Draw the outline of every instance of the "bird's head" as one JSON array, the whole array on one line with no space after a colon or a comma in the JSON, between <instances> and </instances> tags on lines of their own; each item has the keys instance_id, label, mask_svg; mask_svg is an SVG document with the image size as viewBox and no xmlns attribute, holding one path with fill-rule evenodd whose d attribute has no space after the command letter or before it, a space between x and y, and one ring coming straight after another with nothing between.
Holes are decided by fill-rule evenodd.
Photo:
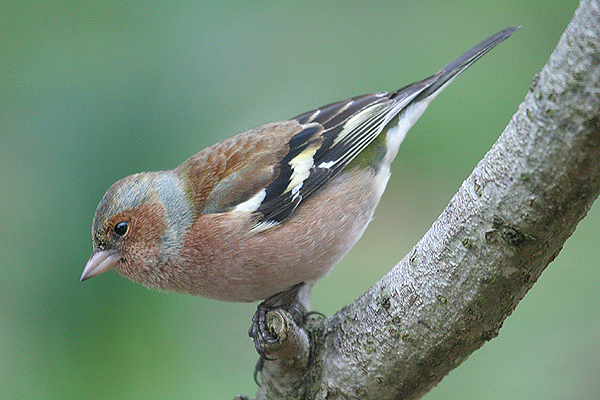
<instances>
[{"instance_id":1,"label":"bird's head","mask_svg":"<svg viewBox=\"0 0 600 400\"><path fill-rule=\"evenodd\" d=\"M191 220L191 211L182 185L173 172L162 172L142 173L129 176L117 182L110 187L97 207L92 226L93 252L84 270L80 280L86 280L113 268L125 276L147 285L152 285L156 275L156 268L167 263L169 256L180 247L184 234Z\"/></svg>"}]
</instances>

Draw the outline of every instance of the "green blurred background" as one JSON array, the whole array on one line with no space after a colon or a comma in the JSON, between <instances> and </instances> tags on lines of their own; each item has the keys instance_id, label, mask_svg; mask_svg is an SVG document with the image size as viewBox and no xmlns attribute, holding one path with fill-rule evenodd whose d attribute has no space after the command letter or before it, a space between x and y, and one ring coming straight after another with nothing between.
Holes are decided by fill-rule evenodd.
<instances>
[{"instance_id":1,"label":"green blurred background","mask_svg":"<svg viewBox=\"0 0 600 400\"><path fill-rule=\"evenodd\" d=\"M436 100L402 145L386 195L363 239L329 276L315 287L313 307L329 315L358 296L406 254L437 217L466 176L495 141L525 95L532 77L544 64L577 5L575 1L540 0L499 3L495 1L392 1L370 2L312 1L278 1L243 2L157 1L3 1L0 6L0 272L0 397L7 399L230 399L237 393L255 394L252 372L257 356L246 333L255 305L222 303L186 295L155 293L122 278L112 271L84 283L77 282L91 250L90 226L95 207L109 185L123 176L140 171L169 169L214 142L260 124L290 117L326 103L367 92L391 90L429 75L473 45L506 26L522 24L523 28L464 74ZM600 211L597 205L494 339L453 372L425 399L600 399L600 272L598 268Z\"/></svg>"}]
</instances>

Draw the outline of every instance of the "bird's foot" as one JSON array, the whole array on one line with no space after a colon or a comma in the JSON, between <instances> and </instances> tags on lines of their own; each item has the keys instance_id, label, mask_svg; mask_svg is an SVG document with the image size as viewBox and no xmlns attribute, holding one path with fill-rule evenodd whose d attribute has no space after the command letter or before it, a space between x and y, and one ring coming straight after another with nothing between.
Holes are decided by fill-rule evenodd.
<instances>
[{"instance_id":1,"label":"bird's foot","mask_svg":"<svg viewBox=\"0 0 600 400\"><path fill-rule=\"evenodd\" d=\"M310 340L303 328L310 316L318 315L324 317L321 313L313 311L306 313L307 301L307 296L310 292L310 288L301 283L289 288L269 298L258 306L249 331L249 335L254 341L256 349L260 356L254 370L254 380L259 385L258 376L262 371L266 361L277 362L269 367L271 368L289 370L300 370L306 366L310 352Z\"/></svg>"},{"instance_id":2,"label":"bird's foot","mask_svg":"<svg viewBox=\"0 0 600 400\"><path fill-rule=\"evenodd\" d=\"M277 310L288 312L292 317L295 324L300 327L304 324L304 314L302 305L295 301L300 290L304 285L304 283L299 283L281 292L276 294L259 304L255 313L252 319L252 324L249 330L248 334L253 340L257 351L261 358L258 363L262 365L261 360L274 360L267 356L265 346L278 342L280 338L274 330L269 328L267 321L267 314L272 311Z\"/></svg>"}]
</instances>

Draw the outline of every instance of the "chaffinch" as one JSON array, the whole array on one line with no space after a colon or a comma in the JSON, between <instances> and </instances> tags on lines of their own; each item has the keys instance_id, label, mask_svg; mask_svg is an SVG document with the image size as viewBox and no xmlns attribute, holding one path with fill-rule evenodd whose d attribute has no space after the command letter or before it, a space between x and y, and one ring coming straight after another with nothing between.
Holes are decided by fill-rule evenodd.
<instances>
[{"instance_id":1,"label":"chaffinch","mask_svg":"<svg viewBox=\"0 0 600 400\"><path fill-rule=\"evenodd\" d=\"M286 121L266 124L217 143L196 154L172 170L131 175L113 184L101 200L94 216L92 230L94 250L81 276L82 281L114 268L122 275L151 288L184 292L220 300L249 302L268 298L300 283L312 284L327 274L361 237L388 182L391 164L405 135L435 97L459 74L518 28L507 28L485 40L430 77L390 93L368 94L329 104Z\"/></svg>"}]
</instances>

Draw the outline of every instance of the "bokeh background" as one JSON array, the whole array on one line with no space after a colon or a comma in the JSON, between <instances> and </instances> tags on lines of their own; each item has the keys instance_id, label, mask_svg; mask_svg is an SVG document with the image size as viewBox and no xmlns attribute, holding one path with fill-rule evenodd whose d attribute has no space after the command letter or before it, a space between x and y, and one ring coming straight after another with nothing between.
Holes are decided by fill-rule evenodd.
<instances>
[{"instance_id":1,"label":"bokeh background","mask_svg":"<svg viewBox=\"0 0 600 400\"><path fill-rule=\"evenodd\" d=\"M357 297L405 255L438 216L466 176L495 141L525 95L535 73L543 66L578 4L574 1L391 1L369 2L313 1L10 1L0 2L0 322L0 398L9 399L230 399L237 393L255 394L252 372L257 356L246 333L255 305L223 303L185 295L153 292L126 280L113 271L82 283L77 282L91 250L90 226L96 204L113 181L131 173L172 168L207 145L257 125L293 116L326 103L367 92L391 90L429 75L479 41L507 26L520 24L524 27L465 73L436 100L405 141L396 162L389 188L364 239L314 291L313 307L329 315ZM486 344L428 394L424 399L600 399L600 270L600 209L596 205L501 330L499 337Z\"/></svg>"}]
</instances>

